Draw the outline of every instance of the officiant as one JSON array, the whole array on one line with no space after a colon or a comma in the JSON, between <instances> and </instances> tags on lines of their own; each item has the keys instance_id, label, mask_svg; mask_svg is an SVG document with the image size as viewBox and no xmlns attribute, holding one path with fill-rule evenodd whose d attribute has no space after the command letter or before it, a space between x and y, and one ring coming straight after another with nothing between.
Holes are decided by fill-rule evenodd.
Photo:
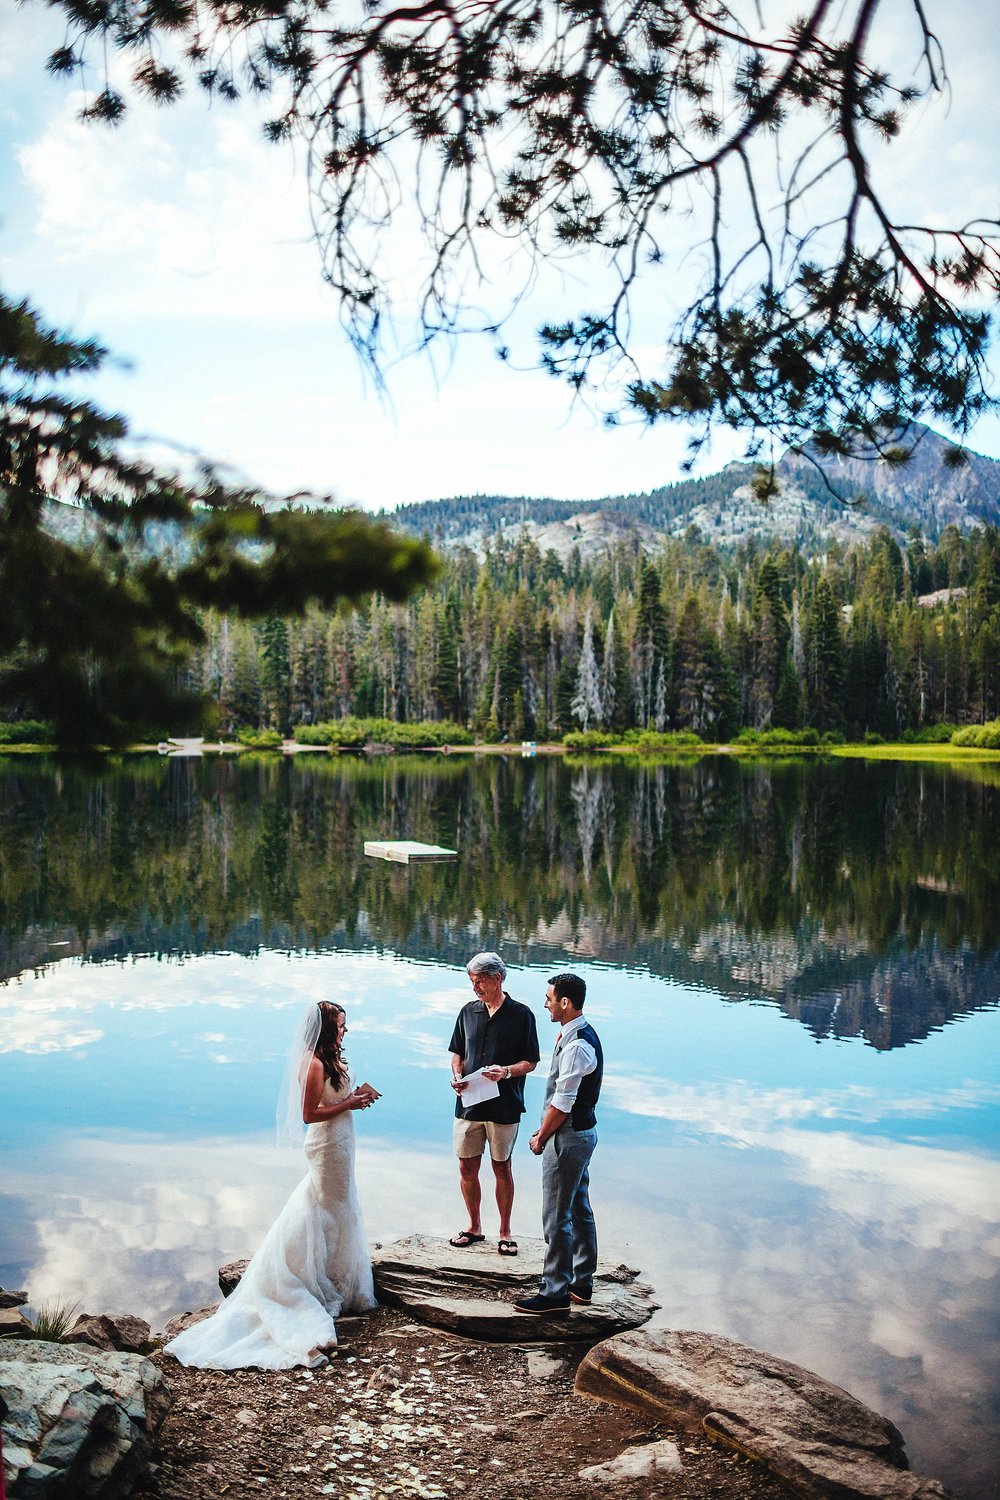
<instances>
[{"instance_id":1,"label":"officiant","mask_svg":"<svg viewBox=\"0 0 1000 1500\"><path fill-rule=\"evenodd\" d=\"M452 1084L456 1097L453 1143L459 1163L461 1192L468 1215L468 1227L451 1238L450 1243L458 1249L486 1240L482 1229L480 1168L488 1144L499 1214L498 1253L507 1256L516 1256L518 1248L511 1231L514 1184L511 1158L524 1106L524 1079L537 1065L540 1055L534 1016L528 1007L515 1000L504 989L507 968L498 954L484 951L470 959L466 971L476 996L459 1011L450 1042ZM465 1107L462 1095L471 1087L467 1078L476 1073L497 1089L495 1095Z\"/></svg>"}]
</instances>

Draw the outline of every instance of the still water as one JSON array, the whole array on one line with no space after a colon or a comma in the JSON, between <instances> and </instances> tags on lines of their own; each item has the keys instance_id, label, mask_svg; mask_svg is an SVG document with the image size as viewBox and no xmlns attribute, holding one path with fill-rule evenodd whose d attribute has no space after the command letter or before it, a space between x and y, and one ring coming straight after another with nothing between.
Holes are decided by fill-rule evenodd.
<instances>
[{"instance_id":1,"label":"still water","mask_svg":"<svg viewBox=\"0 0 1000 1500\"><path fill-rule=\"evenodd\" d=\"M498 948L510 965L509 992L536 1008L544 1058L553 1040L542 1005L547 975L564 966L583 972L608 1061L592 1190L605 1255L641 1268L661 1302L657 1323L717 1331L805 1364L851 1390L901 1426L913 1467L943 1479L968 1500L1000 1493L998 1059L1000 988L1000 775L995 767L733 762L627 767L605 761L416 757L372 761L299 755L293 761L135 760L95 768L25 760L0 762L0 1284L93 1310L133 1310L153 1323L215 1298L217 1265L252 1250L301 1172L297 1156L272 1145L273 1102L294 1019L304 1001L326 996L347 1006L351 1062L385 1097L359 1120L359 1180L371 1237L453 1232L465 1223L449 1146L452 1104L446 1049L455 1013L471 994L462 967L475 950ZM407 868L364 858L363 840L410 837L458 848L457 862ZM523 1134L516 1151L515 1233L538 1233L540 1179ZM529 1119L540 1109L544 1065L528 1083Z\"/></svg>"}]
</instances>

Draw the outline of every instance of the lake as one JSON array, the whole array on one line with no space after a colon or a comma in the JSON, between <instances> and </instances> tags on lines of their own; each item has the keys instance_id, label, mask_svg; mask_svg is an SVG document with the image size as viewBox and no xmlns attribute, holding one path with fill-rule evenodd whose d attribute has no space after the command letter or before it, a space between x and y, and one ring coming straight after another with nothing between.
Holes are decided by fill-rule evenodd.
<instances>
[{"instance_id":1,"label":"lake","mask_svg":"<svg viewBox=\"0 0 1000 1500\"><path fill-rule=\"evenodd\" d=\"M509 966L508 991L535 1008L544 1061L526 1087L530 1121L538 1114L553 1035L542 1007L547 976L564 967L580 971L608 1059L592 1185L603 1254L640 1268L658 1294L657 1323L719 1332L807 1365L850 1390L901 1426L913 1468L943 1479L968 1500L999 1494L1000 1204L997 1125L1000 1100L1000 767L826 761L750 762L729 757L637 766L612 760L433 755L366 759L320 755L237 759L136 757L85 764L11 756L0 763L0 1284L88 1310L132 1310L160 1328L169 1315L216 1299L218 1264L251 1252L302 1170L300 1157L273 1145L273 1104L295 1018L305 1001L332 997L348 1008L350 1061L385 1097L358 1119L359 1182L371 1237L453 1233L465 1223L450 1146L452 1102L446 1049L455 1013L471 995L463 964L478 949L499 949ZM412 837L458 849L455 862L404 867L363 856L363 841ZM539 1172L523 1131L515 1152L515 1234L539 1233Z\"/></svg>"}]
</instances>

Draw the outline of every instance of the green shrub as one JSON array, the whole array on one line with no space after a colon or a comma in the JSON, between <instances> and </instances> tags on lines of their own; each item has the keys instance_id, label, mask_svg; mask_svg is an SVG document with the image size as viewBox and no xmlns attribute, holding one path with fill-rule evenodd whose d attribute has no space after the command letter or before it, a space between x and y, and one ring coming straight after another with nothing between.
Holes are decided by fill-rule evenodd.
<instances>
[{"instance_id":1,"label":"green shrub","mask_svg":"<svg viewBox=\"0 0 1000 1500\"><path fill-rule=\"evenodd\" d=\"M78 1304L69 1305L58 1303L42 1304L33 1322L29 1327L20 1327L16 1326L6 1333L0 1333L0 1338L10 1337L58 1343L68 1331Z\"/></svg>"},{"instance_id":2,"label":"green shrub","mask_svg":"<svg viewBox=\"0 0 1000 1500\"><path fill-rule=\"evenodd\" d=\"M957 730L957 725L946 723L939 723L932 725L926 725L916 732L913 742L921 744L944 744L952 742L953 737Z\"/></svg>"},{"instance_id":3,"label":"green shrub","mask_svg":"<svg viewBox=\"0 0 1000 1500\"><path fill-rule=\"evenodd\" d=\"M563 735L561 744L572 749L590 750L608 747L618 742L619 737L608 732L595 730L572 731Z\"/></svg>"},{"instance_id":4,"label":"green shrub","mask_svg":"<svg viewBox=\"0 0 1000 1500\"><path fill-rule=\"evenodd\" d=\"M282 743L282 735L277 729L266 729L256 730L242 727L237 733L237 741L241 744L254 749L272 749L279 748Z\"/></svg>"},{"instance_id":5,"label":"green shrub","mask_svg":"<svg viewBox=\"0 0 1000 1500\"><path fill-rule=\"evenodd\" d=\"M0 722L0 744L42 744L51 743L53 739L53 729L51 723L34 720L21 720L13 722Z\"/></svg>"},{"instance_id":6,"label":"green shrub","mask_svg":"<svg viewBox=\"0 0 1000 1500\"><path fill-rule=\"evenodd\" d=\"M862 742L864 745L875 746L881 745L885 743L884 737L878 732L869 730L865 734Z\"/></svg>"},{"instance_id":7,"label":"green shrub","mask_svg":"<svg viewBox=\"0 0 1000 1500\"><path fill-rule=\"evenodd\" d=\"M388 723L383 732L371 738L402 748L422 748L437 743L430 725L420 723L409 722L407 723Z\"/></svg>"},{"instance_id":8,"label":"green shrub","mask_svg":"<svg viewBox=\"0 0 1000 1500\"><path fill-rule=\"evenodd\" d=\"M951 743L957 746L996 750L1000 748L1000 718L980 725L970 725L956 731L951 738Z\"/></svg>"},{"instance_id":9,"label":"green shrub","mask_svg":"<svg viewBox=\"0 0 1000 1500\"><path fill-rule=\"evenodd\" d=\"M816 747L820 742L820 736L818 731L812 727L796 729L777 727L772 727L760 733L760 741L761 745L775 746Z\"/></svg>"},{"instance_id":10,"label":"green shrub","mask_svg":"<svg viewBox=\"0 0 1000 1500\"><path fill-rule=\"evenodd\" d=\"M752 747L769 748L813 748L822 744L843 742L843 737L830 738L837 733L829 730L822 737L817 729L813 727L798 729L771 727L764 730L746 728L740 731L735 740L736 744Z\"/></svg>"},{"instance_id":11,"label":"green shrub","mask_svg":"<svg viewBox=\"0 0 1000 1500\"><path fill-rule=\"evenodd\" d=\"M646 751L660 749L693 748L702 747L704 743L694 731L668 731L660 732L650 729L631 728L612 738L612 742Z\"/></svg>"},{"instance_id":12,"label":"green shrub","mask_svg":"<svg viewBox=\"0 0 1000 1500\"><path fill-rule=\"evenodd\" d=\"M330 725L321 722L314 724L303 724L293 727L293 738L299 744L311 746L329 745L331 741L330 736Z\"/></svg>"},{"instance_id":13,"label":"green shrub","mask_svg":"<svg viewBox=\"0 0 1000 1500\"><path fill-rule=\"evenodd\" d=\"M474 738L468 729L450 720L400 723L385 719L347 717L341 720L323 722L313 725L298 725L294 731L294 737L301 744L320 745L324 744L345 748L359 748L370 742L392 745L401 748L434 748L449 744L471 744Z\"/></svg>"},{"instance_id":14,"label":"green shrub","mask_svg":"<svg viewBox=\"0 0 1000 1500\"><path fill-rule=\"evenodd\" d=\"M77 1304L68 1305L60 1303L42 1304L39 1309L34 1324L34 1337L40 1341L59 1342L69 1330Z\"/></svg>"},{"instance_id":15,"label":"green shrub","mask_svg":"<svg viewBox=\"0 0 1000 1500\"><path fill-rule=\"evenodd\" d=\"M470 729L451 720L446 720L430 726L435 731L441 736L435 743L468 745L474 743L474 737Z\"/></svg>"},{"instance_id":16,"label":"green shrub","mask_svg":"<svg viewBox=\"0 0 1000 1500\"><path fill-rule=\"evenodd\" d=\"M394 722L387 718L370 718L357 721L364 731L365 739L374 743L391 743L391 737L394 727Z\"/></svg>"},{"instance_id":17,"label":"green shrub","mask_svg":"<svg viewBox=\"0 0 1000 1500\"><path fill-rule=\"evenodd\" d=\"M429 726L416 722L390 724L385 733L377 735L378 741L402 748L423 748L436 742Z\"/></svg>"},{"instance_id":18,"label":"green shrub","mask_svg":"<svg viewBox=\"0 0 1000 1500\"><path fill-rule=\"evenodd\" d=\"M322 731L325 737L322 742L332 745L349 748L362 746L369 737L363 721L349 715L342 720L326 721L312 727L317 731ZM299 738L299 730L294 732Z\"/></svg>"},{"instance_id":19,"label":"green shrub","mask_svg":"<svg viewBox=\"0 0 1000 1500\"><path fill-rule=\"evenodd\" d=\"M384 731L391 727L390 721L361 719L353 716L348 716L342 719L323 721L313 725L299 725L294 728L293 736L299 743L314 745L324 744L341 748L359 748L371 740L385 741Z\"/></svg>"},{"instance_id":20,"label":"green shrub","mask_svg":"<svg viewBox=\"0 0 1000 1500\"><path fill-rule=\"evenodd\" d=\"M704 742L692 731L673 731L659 732L647 729L639 732L634 742L635 748L641 753L702 748Z\"/></svg>"},{"instance_id":21,"label":"green shrub","mask_svg":"<svg viewBox=\"0 0 1000 1500\"><path fill-rule=\"evenodd\" d=\"M438 748L447 744L473 744L473 735L468 729L450 720L437 721L420 721L409 723L392 723L380 721L386 725L385 742L407 748Z\"/></svg>"}]
</instances>

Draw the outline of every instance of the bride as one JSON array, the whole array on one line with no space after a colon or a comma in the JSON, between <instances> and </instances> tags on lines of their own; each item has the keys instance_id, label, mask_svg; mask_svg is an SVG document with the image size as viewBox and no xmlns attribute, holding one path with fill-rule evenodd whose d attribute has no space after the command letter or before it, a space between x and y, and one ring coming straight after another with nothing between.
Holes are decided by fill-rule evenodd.
<instances>
[{"instance_id":1,"label":"bride","mask_svg":"<svg viewBox=\"0 0 1000 1500\"><path fill-rule=\"evenodd\" d=\"M355 1087L341 1048L347 1020L343 1008L329 1001L310 1006L300 1022L278 1105L278 1134L282 1142L301 1141L302 1122L306 1123L305 1148L309 1168L248 1265L237 1287L212 1315L182 1332L164 1347L184 1365L222 1369L253 1367L278 1369L325 1364L324 1350L336 1344L335 1319L343 1312L367 1311L376 1305L370 1259L354 1179L354 1110L368 1108L381 1096L368 1082Z\"/></svg>"}]
</instances>

